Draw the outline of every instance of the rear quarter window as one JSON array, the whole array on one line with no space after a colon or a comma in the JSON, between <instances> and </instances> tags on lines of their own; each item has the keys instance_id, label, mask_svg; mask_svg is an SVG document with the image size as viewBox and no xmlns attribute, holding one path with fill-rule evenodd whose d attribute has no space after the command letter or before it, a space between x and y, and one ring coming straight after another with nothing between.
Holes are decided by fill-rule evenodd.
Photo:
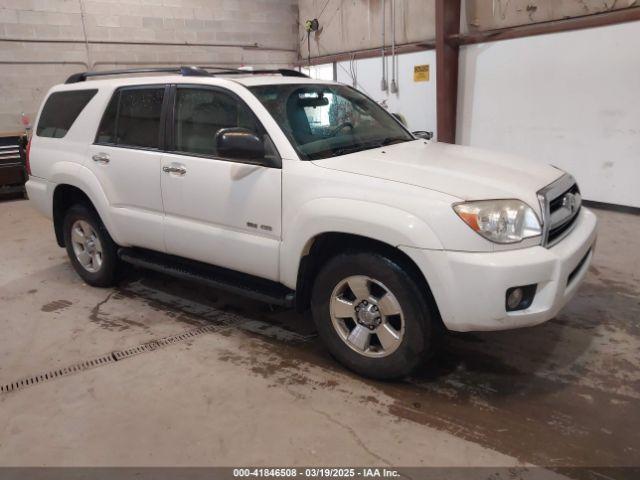
<instances>
[{"instance_id":1,"label":"rear quarter window","mask_svg":"<svg viewBox=\"0 0 640 480\"><path fill-rule=\"evenodd\" d=\"M54 92L47 99L42 111L36 130L36 135L40 137L59 138L64 137L82 111L97 92L97 88L88 90L80 90L60 92Z\"/></svg>"}]
</instances>

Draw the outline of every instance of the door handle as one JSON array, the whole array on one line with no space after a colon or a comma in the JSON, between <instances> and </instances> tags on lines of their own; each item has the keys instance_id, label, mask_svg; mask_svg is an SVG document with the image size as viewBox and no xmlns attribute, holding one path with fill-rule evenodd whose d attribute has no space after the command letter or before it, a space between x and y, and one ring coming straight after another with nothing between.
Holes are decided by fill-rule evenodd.
<instances>
[{"instance_id":1,"label":"door handle","mask_svg":"<svg viewBox=\"0 0 640 480\"><path fill-rule=\"evenodd\" d=\"M97 162L98 163L109 163L110 159L109 160L109 155L105 153L99 153L92 156L93 161Z\"/></svg>"},{"instance_id":2,"label":"door handle","mask_svg":"<svg viewBox=\"0 0 640 480\"><path fill-rule=\"evenodd\" d=\"M168 166L163 166L162 170L166 173L173 173L182 176L184 176L187 172L186 168L184 166L174 165L170 165Z\"/></svg>"}]
</instances>

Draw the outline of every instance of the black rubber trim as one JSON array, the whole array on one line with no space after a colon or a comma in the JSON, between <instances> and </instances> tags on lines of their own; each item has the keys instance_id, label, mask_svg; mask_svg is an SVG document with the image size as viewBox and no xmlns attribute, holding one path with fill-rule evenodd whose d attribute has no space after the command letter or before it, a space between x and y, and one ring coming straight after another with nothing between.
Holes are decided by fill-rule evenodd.
<instances>
[{"instance_id":1,"label":"black rubber trim","mask_svg":"<svg viewBox=\"0 0 640 480\"><path fill-rule=\"evenodd\" d=\"M587 260L592 251L592 248L590 248L583 257L580 261L568 276L567 281L567 286L571 285L576 276L582 268Z\"/></svg>"},{"instance_id":2,"label":"black rubber trim","mask_svg":"<svg viewBox=\"0 0 640 480\"><path fill-rule=\"evenodd\" d=\"M295 306L295 292L280 283L231 270L180 257L143 249L121 248L118 252L119 259L130 264L169 275L174 277L193 281L260 301L289 308Z\"/></svg>"},{"instance_id":3,"label":"black rubber trim","mask_svg":"<svg viewBox=\"0 0 640 480\"><path fill-rule=\"evenodd\" d=\"M635 207L631 206L608 203L586 200L583 199L582 204L588 207L605 210L623 213L627 213L636 215L640 215L640 207Z\"/></svg>"}]
</instances>

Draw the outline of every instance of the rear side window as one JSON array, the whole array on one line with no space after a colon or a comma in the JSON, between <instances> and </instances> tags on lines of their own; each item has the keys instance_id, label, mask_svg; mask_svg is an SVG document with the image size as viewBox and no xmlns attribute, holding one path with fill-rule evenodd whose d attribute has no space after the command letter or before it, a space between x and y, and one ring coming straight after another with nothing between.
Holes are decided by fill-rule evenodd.
<instances>
[{"instance_id":1,"label":"rear side window","mask_svg":"<svg viewBox=\"0 0 640 480\"><path fill-rule=\"evenodd\" d=\"M96 136L97 143L140 148L158 148L160 140L160 125L165 86L153 87L122 89L116 92L107 107L104 114Z\"/></svg>"},{"instance_id":2,"label":"rear side window","mask_svg":"<svg viewBox=\"0 0 640 480\"><path fill-rule=\"evenodd\" d=\"M64 137L84 108L99 90L95 89L90 90L82 90L59 92L52 93L48 98L43 108L36 130L36 135L41 137L60 138Z\"/></svg>"}]
</instances>

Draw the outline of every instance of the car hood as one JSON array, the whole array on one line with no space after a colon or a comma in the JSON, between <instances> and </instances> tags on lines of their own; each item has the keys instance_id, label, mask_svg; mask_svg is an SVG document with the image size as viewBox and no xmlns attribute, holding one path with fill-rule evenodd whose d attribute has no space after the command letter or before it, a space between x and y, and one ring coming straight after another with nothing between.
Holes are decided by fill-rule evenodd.
<instances>
[{"instance_id":1,"label":"car hood","mask_svg":"<svg viewBox=\"0 0 640 480\"><path fill-rule=\"evenodd\" d=\"M544 187L563 175L562 171L551 166L524 160L516 156L498 153L486 150L463 146L418 140L331 158L312 161L320 167L404 183L437 191L466 200L477 200L507 198L516 198L524 201L539 212L537 192Z\"/></svg>"}]
</instances>

